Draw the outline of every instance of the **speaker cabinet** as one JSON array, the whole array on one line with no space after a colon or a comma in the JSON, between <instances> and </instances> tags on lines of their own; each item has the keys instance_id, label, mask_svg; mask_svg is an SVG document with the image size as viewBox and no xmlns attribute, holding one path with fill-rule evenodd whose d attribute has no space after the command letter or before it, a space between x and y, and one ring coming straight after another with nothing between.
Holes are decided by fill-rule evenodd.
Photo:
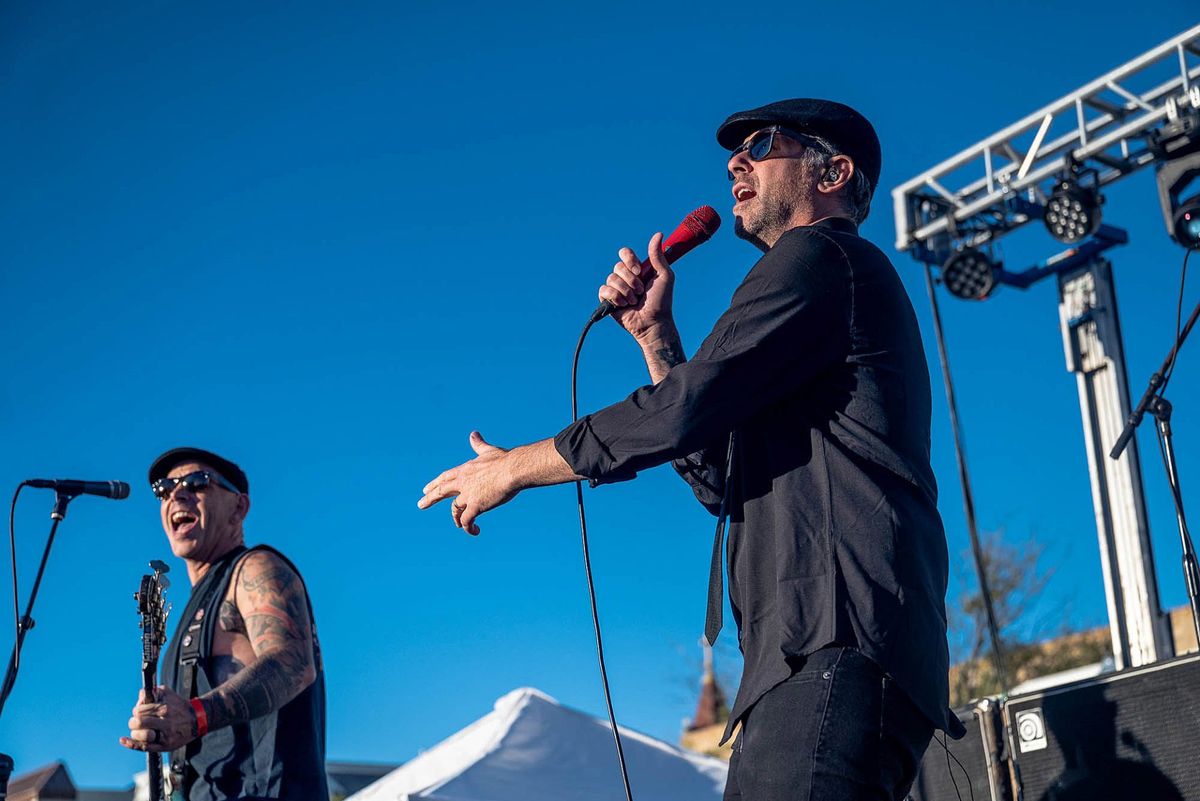
<instances>
[{"instance_id":1,"label":"speaker cabinet","mask_svg":"<svg viewBox=\"0 0 1200 801\"><path fill-rule=\"evenodd\" d=\"M1195 654L1007 699L1003 709L1014 783L1024 801L1127 801L1132 798L1159 801L1200 801L1200 659Z\"/></svg>"},{"instance_id":2,"label":"speaker cabinet","mask_svg":"<svg viewBox=\"0 0 1200 801\"><path fill-rule=\"evenodd\" d=\"M938 731L927 749L909 797L914 801L958 801L973 798L977 801L1011 801L1008 771L1003 752L1002 718L999 705L994 699L985 699L976 704L955 711L968 733L959 741L951 740Z\"/></svg>"}]
</instances>

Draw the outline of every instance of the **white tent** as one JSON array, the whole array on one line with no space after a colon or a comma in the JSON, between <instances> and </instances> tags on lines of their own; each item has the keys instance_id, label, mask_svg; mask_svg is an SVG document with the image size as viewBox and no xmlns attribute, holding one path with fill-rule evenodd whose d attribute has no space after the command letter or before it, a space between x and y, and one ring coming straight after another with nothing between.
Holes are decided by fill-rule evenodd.
<instances>
[{"instance_id":1,"label":"white tent","mask_svg":"<svg viewBox=\"0 0 1200 801\"><path fill-rule=\"evenodd\" d=\"M525 688L512 691L497 701L493 711L352 796L350 801L624 801L624 793L609 723L565 707L535 689ZM622 743L634 798L640 801L720 801L728 766L721 760L689 752L621 727Z\"/></svg>"}]
</instances>

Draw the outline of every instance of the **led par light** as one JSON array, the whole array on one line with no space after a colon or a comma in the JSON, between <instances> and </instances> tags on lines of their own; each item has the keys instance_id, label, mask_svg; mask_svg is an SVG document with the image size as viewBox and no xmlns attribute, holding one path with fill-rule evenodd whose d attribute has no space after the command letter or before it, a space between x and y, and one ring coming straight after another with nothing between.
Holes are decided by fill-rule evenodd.
<instances>
[{"instance_id":1,"label":"led par light","mask_svg":"<svg viewBox=\"0 0 1200 801\"><path fill-rule=\"evenodd\" d=\"M1100 197L1095 188L1088 188L1071 179L1064 179L1055 190L1047 203L1043 218L1046 228L1055 239L1066 244L1075 244L1094 234L1101 224Z\"/></svg>"},{"instance_id":2,"label":"led par light","mask_svg":"<svg viewBox=\"0 0 1200 801\"><path fill-rule=\"evenodd\" d=\"M966 248L955 253L943 264L941 271L941 279L949 292L956 297L972 300L981 300L987 298L995 288L997 266L989 256L976 248Z\"/></svg>"},{"instance_id":3,"label":"led par light","mask_svg":"<svg viewBox=\"0 0 1200 801\"><path fill-rule=\"evenodd\" d=\"M1068 153L1065 158L1065 165L1058 179L1057 185L1047 203L1043 215L1043 221L1051 236L1065 244L1075 244L1094 234L1100 228L1102 197L1099 192L1099 172L1095 169L1082 167L1075 159L1073 153Z\"/></svg>"}]
</instances>

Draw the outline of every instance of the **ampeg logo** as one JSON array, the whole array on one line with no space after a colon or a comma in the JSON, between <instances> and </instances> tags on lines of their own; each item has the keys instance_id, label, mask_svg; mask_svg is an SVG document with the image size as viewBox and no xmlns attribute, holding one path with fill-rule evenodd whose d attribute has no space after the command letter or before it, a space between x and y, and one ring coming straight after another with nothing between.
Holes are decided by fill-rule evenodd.
<instances>
[{"instance_id":1,"label":"ampeg logo","mask_svg":"<svg viewBox=\"0 0 1200 801\"><path fill-rule=\"evenodd\" d=\"M1048 744L1046 736L1044 717L1040 708L1016 712L1016 725L1018 744L1021 753L1045 749Z\"/></svg>"}]
</instances>

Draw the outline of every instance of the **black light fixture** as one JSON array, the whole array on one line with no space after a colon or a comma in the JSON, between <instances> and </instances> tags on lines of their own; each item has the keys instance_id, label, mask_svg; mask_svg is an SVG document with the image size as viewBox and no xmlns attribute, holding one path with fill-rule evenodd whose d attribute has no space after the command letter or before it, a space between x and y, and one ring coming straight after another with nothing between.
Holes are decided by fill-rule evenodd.
<instances>
[{"instance_id":1,"label":"black light fixture","mask_svg":"<svg viewBox=\"0 0 1200 801\"><path fill-rule=\"evenodd\" d=\"M1075 244L1094 234L1101 225L1101 206L1103 199L1097 188L1098 174L1095 170L1081 170L1072 158L1068 155L1067 166L1061 179L1046 205L1043 220L1048 232L1057 240L1066 244ZM1087 176L1091 176L1091 185L1085 185L1080 180Z\"/></svg>"},{"instance_id":2,"label":"black light fixture","mask_svg":"<svg viewBox=\"0 0 1200 801\"><path fill-rule=\"evenodd\" d=\"M1200 192L1181 199L1182 192L1200 178L1200 112L1193 112L1171 121L1151 133L1148 145L1160 161L1156 166L1156 179L1165 223L1169 233L1178 243L1188 248L1200 247Z\"/></svg>"},{"instance_id":3,"label":"black light fixture","mask_svg":"<svg viewBox=\"0 0 1200 801\"><path fill-rule=\"evenodd\" d=\"M987 298L995 288L998 265L985 253L975 248L964 248L954 253L941 267L941 280L951 294L962 299L979 300Z\"/></svg>"},{"instance_id":4,"label":"black light fixture","mask_svg":"<svg viewBox=\"0 0 1200 801\"><path fill-rule=\"evenodd\" d=\"M1180 203L1174 214L1173 236L1179 243L1188 248L1200 247L1200 193Z\"/></svg>"}]
</instances>

